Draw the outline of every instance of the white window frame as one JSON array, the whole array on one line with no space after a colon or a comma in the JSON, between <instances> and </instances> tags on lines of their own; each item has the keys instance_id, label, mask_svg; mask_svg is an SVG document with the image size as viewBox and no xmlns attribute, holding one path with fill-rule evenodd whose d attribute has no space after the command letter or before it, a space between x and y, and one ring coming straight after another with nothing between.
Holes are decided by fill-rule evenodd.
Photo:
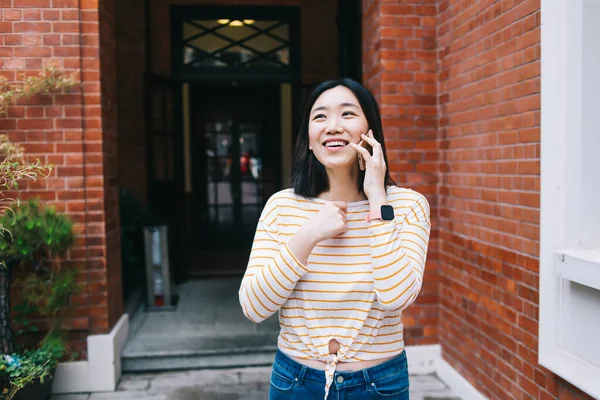
<instances>
[{"instance_id":1,"label":"white window frame","mask_svg":"<svg viewBox=\"0 0 600 400\"><path fill-rule=\"evenodd\" d=\"M600 398L600 366L572 353L563 344L570 339L562 334L560 327L568 318L564 311L570 295L569 281L600 290L600 229L592 225L600 226L600 146L600 124L594 126L593 122L599 122L600 110L600 78L590 78L590 67L600 73L600 43L595 39L596 47L590 50L590 30L600 38L600 0L541 0L541 199L540 222L540 294L539 363L594 398ZM590 24L590 14L598 21L596 28ZM600 346L598 340L589 346ZM595 148L597 157L590 157ZM599 315L589 316L598 319Z\"/></svg>"}]
</instances>

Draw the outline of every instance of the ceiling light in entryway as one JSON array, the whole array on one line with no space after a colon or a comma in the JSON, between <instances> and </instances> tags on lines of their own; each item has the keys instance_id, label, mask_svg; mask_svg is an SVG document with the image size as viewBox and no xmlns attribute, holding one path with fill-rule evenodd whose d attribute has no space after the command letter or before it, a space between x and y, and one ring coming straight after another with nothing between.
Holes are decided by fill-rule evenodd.
<instances>
[{"instance_id":1,"label":"ceiling light in entryway","mask_svg":"<svg viewBox=\"0 0 600 400\"><path fill-rule=\"evenodd\" d=\"M255 20L251 19L236 20L224 19L218 19L217 22L222 25L227 25L231 26L238 27L245 25L251 25L255 23Z\"/></svg>"}]
</instances>

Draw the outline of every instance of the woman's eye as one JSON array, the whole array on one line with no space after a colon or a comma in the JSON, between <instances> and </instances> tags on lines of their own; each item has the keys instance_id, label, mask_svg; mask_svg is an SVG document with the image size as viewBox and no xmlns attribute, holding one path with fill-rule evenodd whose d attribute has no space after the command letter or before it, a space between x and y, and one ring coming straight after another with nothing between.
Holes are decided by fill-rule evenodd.
<instances>
[{"instance_id":1,"label":"woman's eye","mask_svg":"<svg viewBox=\"0 0 600 400\"><path fill-rule=\"evenodd\" d=\"M320 118L324 118L326 117L322 114L320 114L316 115L313 119L313 120L322 119Z\"/></svg>"},{"instance_id":2,"label":"woman's eye","mask_svg":"<svg viewBox=\"0 0 600 400\"><path fill-rule=\"evenodd\" d=\"M350 115L355 116L356 114L354 112L350 111L346 111L344 112L343 112L342 116L345 116Z\"/></svg>"}]
</instances>

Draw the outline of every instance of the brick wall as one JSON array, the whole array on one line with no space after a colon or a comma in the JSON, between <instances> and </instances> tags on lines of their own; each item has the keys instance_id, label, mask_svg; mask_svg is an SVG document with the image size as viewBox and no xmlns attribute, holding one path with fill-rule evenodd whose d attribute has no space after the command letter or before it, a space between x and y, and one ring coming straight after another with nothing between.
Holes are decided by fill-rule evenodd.
<instances>
[{"instance_id":1,"label":"brick wall","mask_svg":"<svg viewBox=\"0 0 600 400\"><path fill-rule=\"evenodd\" d=\"M11 108L8 117L0 119L0 131L24 146L31 159L39 158L42 162L56 166L51 177L34 182L24 182L21 198L39 197L73 218L78 235L74 247L67 257L80 267L82 292L72 299L77 308L66 326L73 330L73 348L86 357L85 337L91 333L103 333L109 331L116 317L121 314L120 287L120 258L116 240L119 235L114 203L115 170L103 168L108 163L113 162L116 155L114 121L114 78L107 63L113 57L110 42L115 41L110 22L99 24L98 3L83 1L79 10L77 0L0 0L0 73L12 82L20 80L19 73L38 74L44 66L52 64L67 71L81 71L82 87L67 94L36 97ZM100 2L101 16L106 17L112 5ZM100 40L104 45L101 53L99 46Z\"/></svg>"},{"instance_id":2,"label":"brick wall","mask_svg":"<svg viewBox=\"0 0 600 400\"><path fill-rule=\"evenodd\" d=\"M438 225L437 181L440 164L440 146L437 136L436 81L436 13L435 0L394 3L377 0L364 0L363 5L363 80L376 97L381 108L389 166L392 176L398 185L413 188L427 197L431 207L432 229L423 287L417 302L404 312L405 338L408 345L437 343L438 311Z\"/></svg>"},{"instance_id":3,"label":"brick wall","mask_svg":"<svg viewBox=\"0 0 600 400\"><path fill-rule=\"evenodd\" d=\"M440 175L439 196L441 245L439 251L440 276L440 324L439 337L445 359L489 399L574 399L588 398L538 364L539 277L538 248L539 244L540 136L540 4L538 0L514 1L444 1L439 2L437 23L439 67L439 134L444 146L443 158L444 172Z\"/></svg>"},{"instance_id":4,"label":"brick wall","mask_svg":"<svg viewBox=\"0 0 600 400\"><path fill-rule=\"evenodd\" d=\"M119 205L119 193L118 132L117 106L118 100L116 50L116 4L117 0L100 0L98 4L98 15L100 39L100 64L102 119L102 140L104 191L104 207L105 239L106 291L111 294L107 297L108 302L102 304L102 310L98 310L101 315L92 315L103 327L112 327L123 314L123 305L121 275L121 251Z\"/></svg>"}]
</instances>

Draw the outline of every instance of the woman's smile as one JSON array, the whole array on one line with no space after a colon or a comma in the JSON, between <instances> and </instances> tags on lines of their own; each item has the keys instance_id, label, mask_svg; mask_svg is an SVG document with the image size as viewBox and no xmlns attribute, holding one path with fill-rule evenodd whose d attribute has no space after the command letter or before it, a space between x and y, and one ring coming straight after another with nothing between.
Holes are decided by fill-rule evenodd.
<instances>
[{"instance_id":1,"label":"woman's smile","mask_svg":"<svg viewBox=\"0 0 600 400\"><path fill-rule=\"evenodd\" d=\"M349 141L343 139L335 138L330 138L323 142L323 145L328 151L335 152L342 150L347 147L348 147Z\"/></svg>"}]
</instances>

